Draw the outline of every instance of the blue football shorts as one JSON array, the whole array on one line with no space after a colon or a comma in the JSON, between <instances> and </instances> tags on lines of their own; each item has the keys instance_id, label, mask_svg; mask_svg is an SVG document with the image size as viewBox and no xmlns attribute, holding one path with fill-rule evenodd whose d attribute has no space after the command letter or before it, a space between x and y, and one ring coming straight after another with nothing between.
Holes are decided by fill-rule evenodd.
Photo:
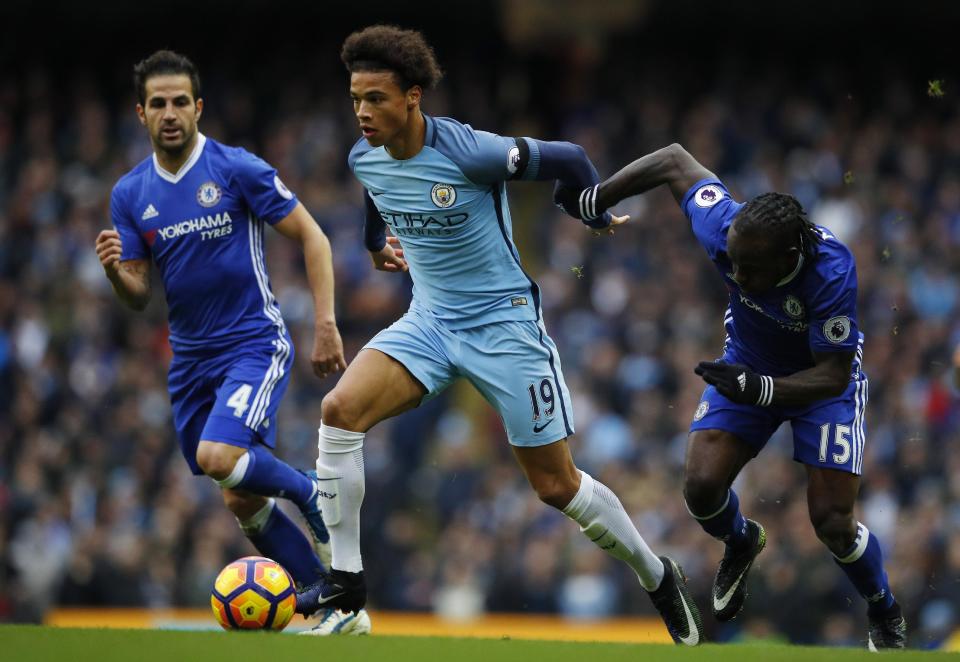
<instances>
[{"instance_id":1,"label":"blue football shorts","mask_svg":"<svg viewBox=\"0 0 960 662\"><path fill-rule=\"evenodd\" d=\"M294 353L292 342L287 334L283 339L249 341L230 350L206 357L174 357L169 370L168 383L175 428L182 452L194 475L204 474L196 462L197 447L201 440L217 442L248 448L257 442L274 449L276 441L276 413L289 382Z\"/></svg>"},{"instance_id":2,"label":"blue football shorts","mask_svg":"<svg viewBox=\"0 0 960 662\"><path fill-rule=\"evenodd\" d=\"M451 330L427 313L411 310L393 324L376 335L363 349L377 349L400 362L427 390L426 401L440 393L459 377L466 378L494 408L502 420L511 445L531 447L546 445L568 437L574 433L573 414L569 391L564 380L556 346L539 321L504 321L462 330Z\"/></svg>"},{"instance_id":3,"label":"blue football shorts","mask_svg":"<svg viewBox=\"0 0 960 662\"><path fill-rule=\"evenodd\" d=\"M782 423L788 420L792 426L794 445L793 459L809 466L834 469L857 475L861 475L866 431L864 416L868 398L868 379L862 372L850 381L843 394L835 398L825 399L803 407L763 407L737 404L724 397L712 386L706 386L689 431L716 429L729 432L759 452Z\"/></svg>"}]
</instances>

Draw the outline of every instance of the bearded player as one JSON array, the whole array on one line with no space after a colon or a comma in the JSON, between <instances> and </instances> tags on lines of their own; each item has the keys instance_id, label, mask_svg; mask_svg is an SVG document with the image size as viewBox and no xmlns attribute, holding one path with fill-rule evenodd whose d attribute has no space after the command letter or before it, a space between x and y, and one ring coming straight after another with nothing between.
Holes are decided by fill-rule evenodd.
<instances>
[{"instance_id":1,"label":"bearded player","mask_svg":"<svg viewBox=\"0 0 960 662\"><path fill-rule=\"evenodd\" d=\"M194 474L209 476L220 486L225 504L234 513L243 532L261 553L283 565L299 585L310 585L325 571L316 549L322 553L329 539L318 504L319 484L315 477L296 470L273 455L277 434L276 413L289 380L294 347L267 278L263 247L265 225L302 246L316 314L315 336L311 359L315 374L321 378L345 368L342 344L334 319L332 259L328 240L303 205L283 184L274 168L244 149L225 146L199 133L198 124L203 108L198 70L188 58L170 51L157 51L134 68L138 118L149 134L154 153L118 181L110 197L113 229L100 232L95 248L117 297L134 310L143 310L151 299L150 262L154 262L162 279L169 311L170 341L173 353L168 382L176 432L183 455ZM362 633L370 629L366 613L346 619L327 611L317 633ZM298 506L314 538L313 545L277 505L274 497L285 497Z\"/></svg>"}]
</instances>

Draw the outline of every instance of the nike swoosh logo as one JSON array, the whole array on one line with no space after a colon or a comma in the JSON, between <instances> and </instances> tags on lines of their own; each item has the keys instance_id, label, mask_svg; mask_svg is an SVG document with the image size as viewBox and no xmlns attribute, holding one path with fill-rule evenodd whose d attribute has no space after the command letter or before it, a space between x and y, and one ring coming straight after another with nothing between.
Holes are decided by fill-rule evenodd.
<instances>
[{"instance_id":1,"label":"nike swoosh logo","mask_svg":"<svg viewBox=\"0 0 960 662\"><path fill-rule=\"evenodd\" d=\"M539 433L549 425L550 421L548 421L541 426L539 426L535 425L533 429L534 434L535 433Z\"/></svg>"},{"instance_id":2,"label":"nike swoosh logo","mask_svg":"<svg viewBox=\"0 0 960 662\"><path fill-rule=\"evenodd\" d=\"M747 569L745 568L740 574L725 595L718 601L715 595L713 597L713 606L715 611L721 611L727 606Z\"/></svg>"},{"instance_id":3,"label":"nike swoosh logo","mask_svg":"<svg viewBox=\"0 0 960 662\"><path fill-rule=\"evenodd\" d=\"M342 590L341 592L324 597L325 596L318 596L317 601L317 605L323 605L345 594Z\"/></svg>"},{"instance_id":4,"label":"nike swoosh logo","mask_svg":"<svg viewBox=\"0 0 960 662\"><path fill-rule=\"evenodd\" d=\"M691 612L686 602L682 591L680 591L678 586L678 590L685 614L688 627L688 633L687 637L678 637L683 644L690 646L696 646L699 642L699 634Z\"/></svg>"}]
</instances>

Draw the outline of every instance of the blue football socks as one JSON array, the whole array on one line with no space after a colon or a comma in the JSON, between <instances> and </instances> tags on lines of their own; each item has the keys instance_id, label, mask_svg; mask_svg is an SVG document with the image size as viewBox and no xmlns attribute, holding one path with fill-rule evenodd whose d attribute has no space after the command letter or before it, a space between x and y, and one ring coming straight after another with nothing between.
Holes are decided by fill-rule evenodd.
<instances>
[{"instance_id":1,"label":"blue football socks","mask_svg":"<svg viewBox=\"0 0 960 662\"><path fill-rule=\"evenodd\" d=\"M252 445L247 452L247 466L238 483L229 486L266 496L277 496L289 499L302 508L308 505L310 500L314 495L314 483L305 475L275 457L269 449L260 445Z\"/></svg>"},{"instance_id":2,"label":"blue football socks","mask_svg":"<svg viewBox=\"0 0 960 662\"><path fill-rule=\"evenodd\" d=\"M868 612L871 616L882 615L894 605L894 597L890 589L887 575L883 567L882 551L878 540L862 523L858 523L857 538L850 548L840 555L835 557L835 561L848 577L859 593L868 602Z\"/></svg>"},{"instance_id":3,"label":"blue football socks","mask_svg":"<svg viewBox=\"0 0 960 662\"><path fill-rule=\"evenodd\" d=\"M688 505L688 511L698 522L707 533L733 547L740 547L749 543L747 523L739 508L739 500L735 492L730 488L726 501L722 507L712 514L701 516L691 511Z\"/></svg>"},{"instance_id":4,"label":"blue football socks","mask_svg":"<svg viewBox=\"0 0 960 662\"><path fill-rule=\"evenodd\" d=\"M305 535L277 505L274 499L269 499L268 504L248 521L239 523L245 534L261 554L277 562L287 570L299 585L308 585L316 582L325 569Z\"/></svg>"}]
</instances>

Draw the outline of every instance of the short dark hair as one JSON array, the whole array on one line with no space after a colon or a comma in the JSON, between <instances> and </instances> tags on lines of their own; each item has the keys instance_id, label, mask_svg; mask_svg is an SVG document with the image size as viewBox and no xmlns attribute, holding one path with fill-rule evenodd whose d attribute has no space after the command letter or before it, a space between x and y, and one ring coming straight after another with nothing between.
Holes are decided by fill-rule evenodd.
<instances>
[{"instance_id":1,"label":"short dark hair","mask_svg":"<svg viewBox=\"0 0 960 662\"><path fill-rule=\"evenodd\" d=\"M190 80L194 101L200 97L200 80L197 68L187 57L169 50L158 50L134 66L134 83L140 104L146 104L146 83L149 78L162 75L181 74L188 76Z\"/></svg>"},{"instance_id":2,"label":"short dark hair","mask_svg":"<svg viewBox=\"0 0 960 662\"><path fill-rule=\"evenodd\" d=\"M760 234L772 238L776 241L792 243L795 238L799 243L798 247L807 258L814 258L817 254L819 244L823 239L819 230L808 218L799 201L791 195L774 192L769 192L757 196L746 203L737 214L734 221L738 233L749 234Z\"/></svg>"},{"instance_id":3,"label":"short dark hair","mask_svg":"<svg viewBox=\"0 0 960 662\"><path fill-rule=\"evenodd\" d=\"M392 25L374 25L352 33L344 42L341 52L341 59L350 73L366 71L389 71L395 74L404 90L416 85L424 89L434 88L443 75L433 50L420 31L405 29Z\"/></svg>"}]
</instances>

